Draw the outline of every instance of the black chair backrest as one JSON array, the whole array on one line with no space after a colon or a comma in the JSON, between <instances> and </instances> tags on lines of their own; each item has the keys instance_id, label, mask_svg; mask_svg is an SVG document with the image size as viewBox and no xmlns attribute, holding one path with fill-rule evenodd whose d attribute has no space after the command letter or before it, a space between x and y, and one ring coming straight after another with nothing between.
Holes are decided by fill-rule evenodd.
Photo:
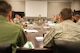
<instances>
[{"instance_id":1,"label":"black chair backrest","mask_svg":"<svg viewBox=\"0 0 80 53\"><path fill-rule=\"evenodd\" d=\"M55 40L55 47L57 52L54 53L80 53L80 41L67 41L59 40Z\"/></svg>"},{"instance_id":2,"label":"black chair backrest","mask_svg":"<svg viewBox=\"0 0 80 53\"><path fill-rule=\"evenodd\" d=\"M12 53L12 48L10 44L0 44L0 53Z\"/></svg>"}]
</instances>

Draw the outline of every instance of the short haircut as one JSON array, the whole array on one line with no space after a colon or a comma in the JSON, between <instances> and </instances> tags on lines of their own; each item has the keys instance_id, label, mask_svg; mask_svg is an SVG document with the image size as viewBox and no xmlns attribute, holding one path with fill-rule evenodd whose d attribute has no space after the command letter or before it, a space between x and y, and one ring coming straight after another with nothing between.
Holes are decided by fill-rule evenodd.
<instances>
[{"instance_id":1,"label":"short haircut","mask_svg":"<svg viewBox=\"0 0 80 53\"><path fill-rule=\"evenodd\" d=\"M61 18L64 20L71 19L72 17L72 12L71 8L63 8L60 13Z\"/></svg>"},{"instance_id":2,"label":"short haircut","mask_svg":"<svg viewBox=\"0 0 80 53\"><path fill-rule=\"evenodd\" d=\"M9 11L13 10L12 9L11 5L5 1L0 1L0 15L2 15L6 17Z\"/></svg>"}]
</instances>

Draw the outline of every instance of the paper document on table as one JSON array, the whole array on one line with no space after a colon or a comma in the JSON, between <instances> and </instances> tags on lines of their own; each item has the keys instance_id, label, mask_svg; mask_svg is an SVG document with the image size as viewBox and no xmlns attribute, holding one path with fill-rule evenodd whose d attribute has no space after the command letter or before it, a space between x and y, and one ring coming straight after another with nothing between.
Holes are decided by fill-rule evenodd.
<instances>
[{"instance_id":1,"label":"paper document on table","mask_svg":"<svg viewBox=\"0 0 80 53\"><path fill-rule=\"evenodd\" d=\"M53 23L51 23L47 25L51 26L54 26L56 24Z\"/></svg>"},{"instance_id":2,"label":"paper document on table","mask_svg":"<svg viewBox=\"0 0 80 53\"><path fill-rule=\"evenodd\" d=\"M43 41L43 37L35 37L37 41L41 41L39 42Z\"/></svg>"},{"instance_id":3,"label":"paper document on table","mask_svg":"<svg viewBox=\"0 0 80 53\"><path fill-rule=\"evenodd\" d=\"M28 26L35 26L33 24L29 24Z\"/></svg>"},{"instance_id":4,"label":"paper document on table","mask_svg":"<svg viewBox=\"0 0 80 53\"><path fill-rule=\"evenodd\" d=\"M38 32L38 30L34 30L24 29L24 31L29 32Z\"/></svg>"},{"instance_id":5,"label":"paper document on table","mask_svg":"<svg viewBox=\"0 0 80 53\"><path fill-rule=\"evenodd\" d=\"M31 41L27 41L25 45L24 44L23 48L32 48L33 50L34 47Z\"/></svg>"}]
</instances>

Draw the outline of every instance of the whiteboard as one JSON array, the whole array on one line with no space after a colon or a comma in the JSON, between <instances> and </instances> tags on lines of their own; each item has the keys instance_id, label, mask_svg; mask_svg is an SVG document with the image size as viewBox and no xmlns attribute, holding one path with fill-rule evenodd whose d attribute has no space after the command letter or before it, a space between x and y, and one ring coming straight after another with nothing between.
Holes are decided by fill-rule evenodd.
<instances>
[{"instance_id":1,"label":"whiteboard","mask_svg":"<svg viewBox=\"0 0 80 53\"><path fill-rule=\"evenodd\" d=\"M47 1L25 1L25 16L30 17L38 17L40 15L43 17L47 17Z\"/></svg>"}]
</instances>

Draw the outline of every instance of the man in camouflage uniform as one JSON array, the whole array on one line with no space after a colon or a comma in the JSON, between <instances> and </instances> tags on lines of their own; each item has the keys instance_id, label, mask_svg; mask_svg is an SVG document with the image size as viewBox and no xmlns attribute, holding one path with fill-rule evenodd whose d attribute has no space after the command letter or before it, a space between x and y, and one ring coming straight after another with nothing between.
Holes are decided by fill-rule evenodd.
<instances>
[{"instance_id":1,"label":"man in camouflage uniform","mask_svg":"<svg viewBox=\"0 0 80 53\"><path fill-rule=\"evenodd\" d=\"M80 25L80 14L78 14L77 17L78 17L78 21L76 23Z\"/></svg>"},{"instance_id":2,"label":"man in camouflage uniform","mask_svg":"<svg viewBox=\"0 0 80 53\"><path fill-rule=\"evenodd\" d=\"M53 29L51 29L49 33L44 37L43 43L44 47L50 47L55 46L53 44L55 40L59 40L72 41L76 41L80 40L80 25L79 25L75 23L71 20L72 18L72 10L69 8L65 8L61 10L63 11L60 12L60 21L61 23L55 25Z\"/></svg>"}]
</instances>

